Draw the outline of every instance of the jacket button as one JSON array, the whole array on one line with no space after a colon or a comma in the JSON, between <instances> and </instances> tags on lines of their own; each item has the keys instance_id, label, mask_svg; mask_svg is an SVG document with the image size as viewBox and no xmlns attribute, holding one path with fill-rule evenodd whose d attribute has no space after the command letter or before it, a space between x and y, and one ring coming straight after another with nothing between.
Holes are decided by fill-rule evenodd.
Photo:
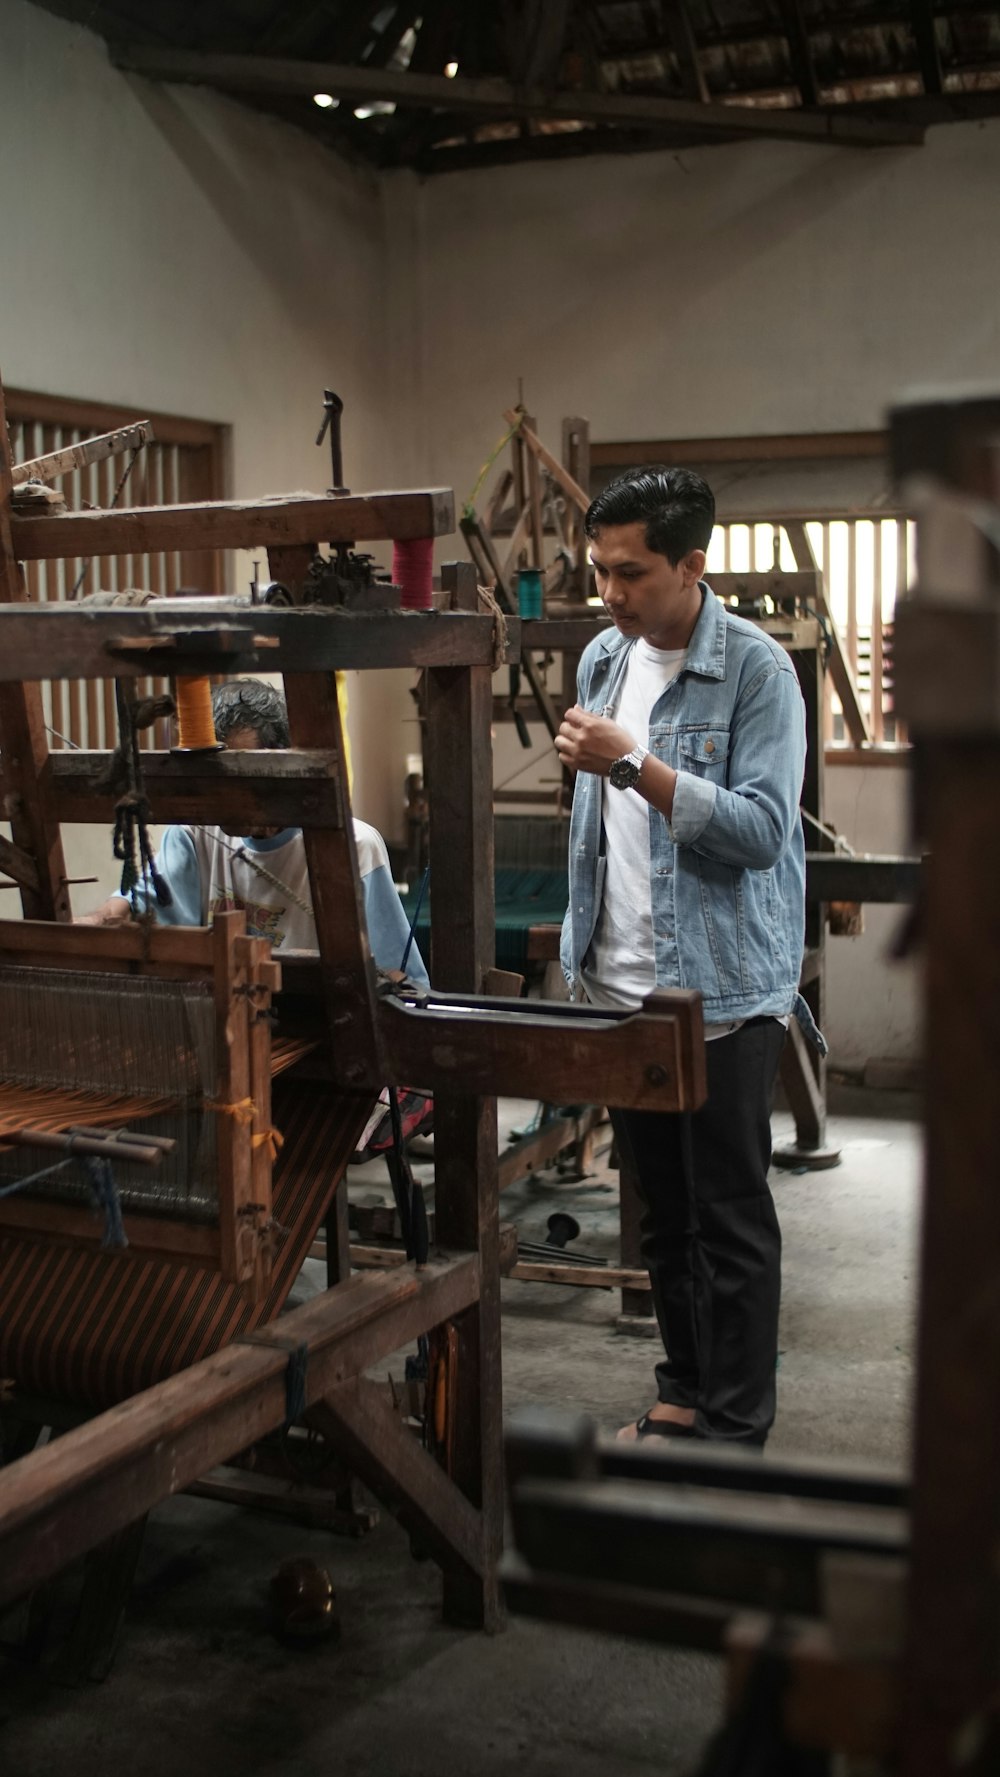
<instances>
[{"instance_id":1,"label":"jacket button","mask_svg":"<svg viewBox=\"0 0 1000 1777\"><path fill-rule=\"evenodd\" d=\"M705 742L705 751L710 754L715 751L715 743L710 739Z\"/></svg>"}]
</instances>

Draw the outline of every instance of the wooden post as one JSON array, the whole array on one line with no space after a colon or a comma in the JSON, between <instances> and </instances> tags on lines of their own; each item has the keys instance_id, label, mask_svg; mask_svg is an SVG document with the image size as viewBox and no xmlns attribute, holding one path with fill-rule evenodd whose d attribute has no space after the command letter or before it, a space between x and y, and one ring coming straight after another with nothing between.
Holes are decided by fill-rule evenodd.
<instances>
[{"instance_id":1,"label":"wooden post","mask_svg":"<svg viewBox=\"0 0 1000 1777\"><path fill-rule=\"evenodd\" d=\"M504 1617L495 1569L501 1548L503 1501L497 1123L496 1100L438 1090L435 1096L437 1241L445 1249L473 1250L479 1255L482 1282L479 1302L455 1320L458 1348L453 1479L481 1513L484 1548L481 1577L458 1568L444 1570L444 1609L449 1620L498 1629ZM426 772L430 795L432 979L439 990L478 992L494 960L494 846L492 800L492 674L489 666L430 669L427 674ZM476 608L476 575L469 563L445 564L441 579L459 608Z\"/></svg>"},{"instance_id":2,"label":"wooden post","mask_svg":"<svg viewBox=\"0 0 1000 1777\"><path fill-rule=\"evenodd\" d=\"M19 882L24 917L67 921L72 917L60 829L54 813L41 687L37 682L17 683L0 684L0 742L8 811L14 843L33 858L38 872L37 886ZM0 384L0 602L27 603L27 594L12 543L10 520L12 484L12 468L2 384Z\"/></svg>"},{"instance_id":3,"label":"wooden post","mask_svg":"<svg viewBox=\"0 0 1000 1777\"><path fill-rule=\"evenodd\" d=\"M1000 1029L1000 905L989 887L1000 867L1000 831L996 819L1000 740L983 734L964 744L925 739L921 771L922 838L929 850L924 866L926 1102L926 1168L920 1284L911 1577L901 1770L903 1777L977 1777L996 1770L989 1750L990 1718L996 1733L996 1677L1000 1655L1000 1416L1000 1315L996 1293L1000 1266L1000 1121L996 1115L994 1061Z\"/></svg>"}]
</instances>

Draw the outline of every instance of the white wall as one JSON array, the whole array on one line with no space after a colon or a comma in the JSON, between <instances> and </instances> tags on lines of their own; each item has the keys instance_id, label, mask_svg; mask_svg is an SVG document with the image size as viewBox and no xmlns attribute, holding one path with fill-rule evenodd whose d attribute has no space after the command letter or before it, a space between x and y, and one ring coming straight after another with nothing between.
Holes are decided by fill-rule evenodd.
<instances>
[{"instance_id":1,"label":"white wall","mask_svg":"<svg viewBox=\"0 0 1000 1777\"><path fill-rule=\"evenodd\" d=\"M329 481L329 454L314 448L324 386L334 386L346 401L345 453L350 482L359 489L393 485L386 461L387 412L382 304L383 224L375 176L344 165L300 132L204 89L160 86L114 71L102 40L19 0L0 0L0 370L8 385L186 415L230 425L232 493L243 496L300 488L322 491ZM383 706L394 701L396 675L350 676L358 811L392 834L399 829L406 740L400 732L392 761L362 741L386 729ZM106 836L73 834L71 875L102 874L101 889L110 881ZM91 904L99 889L77 890L77 907Z\"/></svg>"}]
</instances>

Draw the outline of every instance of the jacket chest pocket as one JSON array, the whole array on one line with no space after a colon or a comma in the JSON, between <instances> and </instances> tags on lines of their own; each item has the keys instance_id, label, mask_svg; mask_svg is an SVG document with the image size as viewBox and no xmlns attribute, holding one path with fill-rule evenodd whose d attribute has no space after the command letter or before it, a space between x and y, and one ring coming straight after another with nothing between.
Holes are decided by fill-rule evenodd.
<instances>
[{"instance_id":1,"label":"jacket chest pocket","mask_svg":"<svg viewBox=\"0 0 1000 1777\"><path fill-rule=\"evenodd\" d=\"M725 779L729 748L729 729L714 727L682 729L677 736L679 768L694 775L721 780Z\"/></svg>"}]
</instances>

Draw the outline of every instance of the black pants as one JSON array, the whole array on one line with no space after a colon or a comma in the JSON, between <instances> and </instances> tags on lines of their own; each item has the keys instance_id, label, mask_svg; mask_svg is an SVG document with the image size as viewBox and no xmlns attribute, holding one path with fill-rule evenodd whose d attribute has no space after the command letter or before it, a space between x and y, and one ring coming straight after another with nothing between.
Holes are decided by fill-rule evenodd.
<instances>
[{"instance_id":1,"label":"black pants","mask_svg":"<svg viewBox=\"0 0 1000 1777\"><path fill-rule=\"evenodd\" d=\"M706 1046L708 1098L699 1111L678 1114L614 1110L611 1114L620 1152L631 1158L642 1198L641 1240L666 1357L656 1370L660 1401L696 1409L695 1431L710 1438L763 1444L775 1415L781 1236L767 1177L771 1152L769 1106L786 1031L774 1018L758 1018Z\"/></svg>"}]
</instances>

